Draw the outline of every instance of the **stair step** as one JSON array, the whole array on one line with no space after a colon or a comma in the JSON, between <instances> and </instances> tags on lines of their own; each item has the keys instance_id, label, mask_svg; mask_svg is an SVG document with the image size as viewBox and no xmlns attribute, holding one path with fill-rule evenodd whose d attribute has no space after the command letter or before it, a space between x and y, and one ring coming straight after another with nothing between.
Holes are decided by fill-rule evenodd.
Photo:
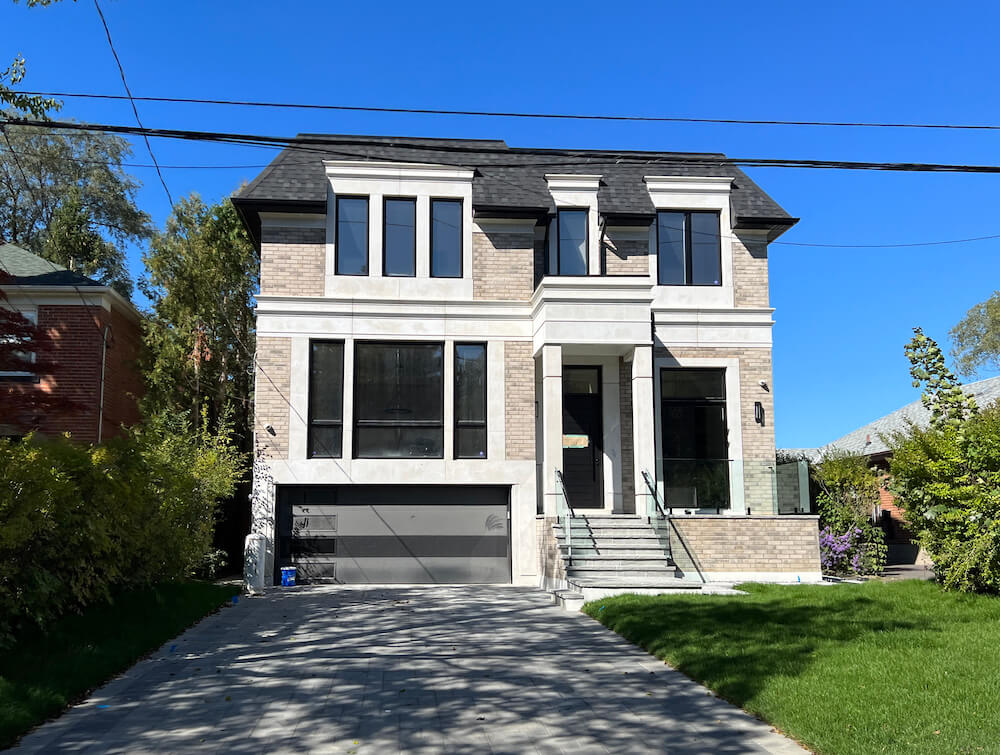
<instances>
[{"instance_id":1,"label":"stair step","mask_svg":"<svg viewBox=\"0 0 1000 755\"><path fill-rule=\"evenodd\" d=\"M575 558L579 556L602 556L614 558L645 557L658 557L662 558L666 556L665 551L657 545L646 547L624 546L611 546L599 545L595 547L573 545L571 555ZM561 545L560 549L564 557L571 550Z\"/></svg>"},{"instance_id":2,"label":"stair step","mask_svg":"<svg viewBox=\"0 0 1000 755\"><path fill-rule=\"evenodd\" d=\"M554 594L556 603L565 610L570 611L579 611L585 602L584 593L575 590L570 589L566 590L556 590Z\"/></svg>"},{"instance_id":3,"label":"stair step","mask_svg":"<svg viewBox=\"0 0 1000 755\"><path fill-rule=\"evenodd\" d=\"M600 579L592 577L570 577L566 580L571 584L569 589L577 591L591 587L614 588L652 588L686 590L702 588L701 582L672 577L649 577L645 578L625 577L614 579Z\"/></svg>"},{"instance_id":4,"label":"stair step","mask_svg":"<svg viewBox=\"0 0 1000 755\"><path fill-rule=\"evenodd\" d=\"M592 567L588 566L569 566L567 570L567 579L574 577L593 578L602 582L626 578L630 580L637 580L649 578L676 578L677 572L676 567L647 567L640 569L630 569L626 572L620 569L609 568L597 566Z\"/></svg>"},{"instance_id":5,"label":"stair step","mask_svg":"<svg viewBox=\"0 0 1000 755\"><path fill-rule=\"evenodd\" d=\"M648 565L660 564L666 566L672 564L662 552L654 555L622 555L618 556L603 554L573 554L572 561L574 566L608 565L609 567L625 569L636 568L644 568Z\"/></svg>"},{"instance_id":6,"label":"stair step","mask_svg":"<svg viewBox=\"0 0 1000 755\"><path fill-rule=\"evenodd\" d=\"M639 536L656 537L656 531L648 525L621 527L587 527L582 526L571 526L570 531L574 537L612 537ZM557 534L561 535L565 532L562 526L557 526L553 529Z\"/></svg>"}]
</instances>

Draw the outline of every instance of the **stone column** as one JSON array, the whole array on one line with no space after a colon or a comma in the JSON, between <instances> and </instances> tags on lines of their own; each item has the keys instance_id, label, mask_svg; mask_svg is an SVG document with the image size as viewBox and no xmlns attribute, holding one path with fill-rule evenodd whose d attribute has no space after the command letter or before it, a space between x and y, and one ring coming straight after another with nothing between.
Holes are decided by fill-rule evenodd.
<instances>
[{"instance_id":1,"label":"stone column","mask_svg":"<svg viewBox=\"0 0 1000 755\"><path fill-rule=\"evenodd\" d=\"M544 494L544 512L547 517L558 516L558 497L561 493L557 488L555 474L562 466L562 414L563 410L562 387L562 346L546 344L542 347L541 354L542 378L542 442L543 455L542 472L542 486Z\"/></svg>"},{"instance_id":2,"label":"stone column","mask_svg":"<svg viewBox=\"0 0 1000 755\"><path fill-rule=\"evenodd\" d=\"M642 516L646 515L651 500L651 493L642 476L643 471L647 472L651 478L655 477L656 464L655 453L655 420L652 346L638 344L634 349L631 380L632 395L633 445L635 504L635 514Z\"/></svg>"}]
</instances>

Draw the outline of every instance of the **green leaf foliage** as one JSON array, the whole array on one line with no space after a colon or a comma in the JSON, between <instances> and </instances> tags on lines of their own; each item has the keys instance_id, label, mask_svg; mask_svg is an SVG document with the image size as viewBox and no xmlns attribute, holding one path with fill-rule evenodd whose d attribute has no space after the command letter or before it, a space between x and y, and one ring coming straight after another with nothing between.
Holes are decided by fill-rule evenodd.
<instances>
[{"instance_id":1,"label":"green leaf foliage","mask_svg":"<svg viewBox=\"0 0 1000 755\"><path fill-rule=\"evenodd\" d=\"M932 409L932 423L926 428L913 426L888 438L893 454L890 465L892 492L906 513L908 524L916 531L916 540L932 556L937 574L947 588L970 592L1000 593L1000 408L995 405L979 411L952 374L943 365L943 358L936 344L918 330L906 350L913 366L911 371L916 383L924 385L924 404Z\"/></svg>"},{"instance_id":2,"label":"green leaf foliage","mask_svg":"<svg viewBox=\"0 0 1000 755\"><path fill-rule=\"evenodd\" d=\"M146 240L151 234L149 216L137 207L135 200L140 183L124 170L123 162L131 155L131 147L127 140L115 135L92 132L41 131L33 128L5 126L6 140L0 139L0 237L53 261L91 275L125 292L132 287L124 266L126 246ZM68 246L78 242L83 245L75 251Z\"/></svg>"},{"instance_id":3,"label":"green leaf foliage","mask_svg":"<svg viewBox=\"0 0 1000 755\"><path fill-rule=\"evenodd\" d=\"M984 368L1000 369L1000 291L996 291L988 299L972 307L965 315L949 332L953 345L952 354L959 372L969 377Z\"/></svg>"},{"instance_id":4,"label":"green leaf foliage","mask_svg":"<svg viewBox=\"0 0 1000 755\"><path fill-rule=\"evenodd\" d=\"M210 550L217 500L230 496L245 470L244 457L233 448L229 432L209 433L204 424L194 429L183 414L153 416L147 424L101 446L81 446L65 438L45 439L30 436L23 442L0 441L0 643L10 640L16 631L32 626L43 626L60 614L109 597L111 589L184 578L196 572Z\"/></svg>"},{"instance_id":5,"label":"green leaf foliage","mask_svg":"<svg viewBox=\"0 0 1000 755\"><path fill-rule=\"evenodd\" d=\"M845 569L831 567L828 571L856 574L877 574L882 572L885 566L887 554L883 531L873 523L873 514L880 501L881 480L877 471L871 467L867 458L861 455L842 452L826 454L811 470L819 489L816 500L822 529L820 541L822 560L825 567L834 564L845 564ZM824 550L837 548L837 542L851 542L849 552L835 554L843 558L835 558Z\"/></svg>"},{"instance_id":6,"label":"green leaf foliage","mask_svg":"<svg viewBox=\"0 0 1000 755\"><path fill-rule=\"evenodd\" d=\"M139 284L153 303L152 316L147 320L144 338L147 391L143 406L148 413L188 411L197 416L205 415L212 430L231 420L236 443L245 450L249 450L253 359L255 340L253 309L259 266L257 256L232 205L227 201L210 205L194 194L177 202L163 232L155 235L144 259L149 276Z\"/></svg>"}]
</instances>

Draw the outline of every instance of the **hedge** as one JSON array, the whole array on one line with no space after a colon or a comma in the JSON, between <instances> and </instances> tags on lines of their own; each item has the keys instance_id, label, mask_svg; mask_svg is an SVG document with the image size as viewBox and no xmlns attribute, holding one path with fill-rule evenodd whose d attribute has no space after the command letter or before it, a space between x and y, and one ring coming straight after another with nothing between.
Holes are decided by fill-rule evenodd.
<instances>
[{"instance_id":1,"label":"hedge","mask_svg":"<svg viewBox=\"0 0 1000 755\"><path fill-rule=\"evenodd\" d=\"M97 601L109 600L112 590L184 578L194 573L210 551L217 500L231 495L244 470L243 457L231 447L228 435L216 436L192 430L184 417L160 417L100 446L83 446L65 437L47 439L31 435L22 442L0 441L0 645L9 644L17 634L32 627L43 628L55 617Z\"/></svg>"}]
</instances>

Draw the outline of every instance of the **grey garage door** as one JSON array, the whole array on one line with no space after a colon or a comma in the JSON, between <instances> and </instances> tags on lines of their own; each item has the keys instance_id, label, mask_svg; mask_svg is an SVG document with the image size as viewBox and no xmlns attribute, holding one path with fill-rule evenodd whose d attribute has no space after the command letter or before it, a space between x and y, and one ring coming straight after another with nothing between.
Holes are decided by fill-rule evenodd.
<instances>
[{"instance_id":1,"label":"grey garage door","mask_svg":"<svg viewBox=\"0 0 1000 755\"><path fill-rule=\"evenodd\" d=\"M278 555L275 576L282 566L296 565L298 577L304 582L371 583L509 583L511 579L509 521L509 488L496 486L282 486L278 488L277 507Z\"/></svg>"}]
</instances>

